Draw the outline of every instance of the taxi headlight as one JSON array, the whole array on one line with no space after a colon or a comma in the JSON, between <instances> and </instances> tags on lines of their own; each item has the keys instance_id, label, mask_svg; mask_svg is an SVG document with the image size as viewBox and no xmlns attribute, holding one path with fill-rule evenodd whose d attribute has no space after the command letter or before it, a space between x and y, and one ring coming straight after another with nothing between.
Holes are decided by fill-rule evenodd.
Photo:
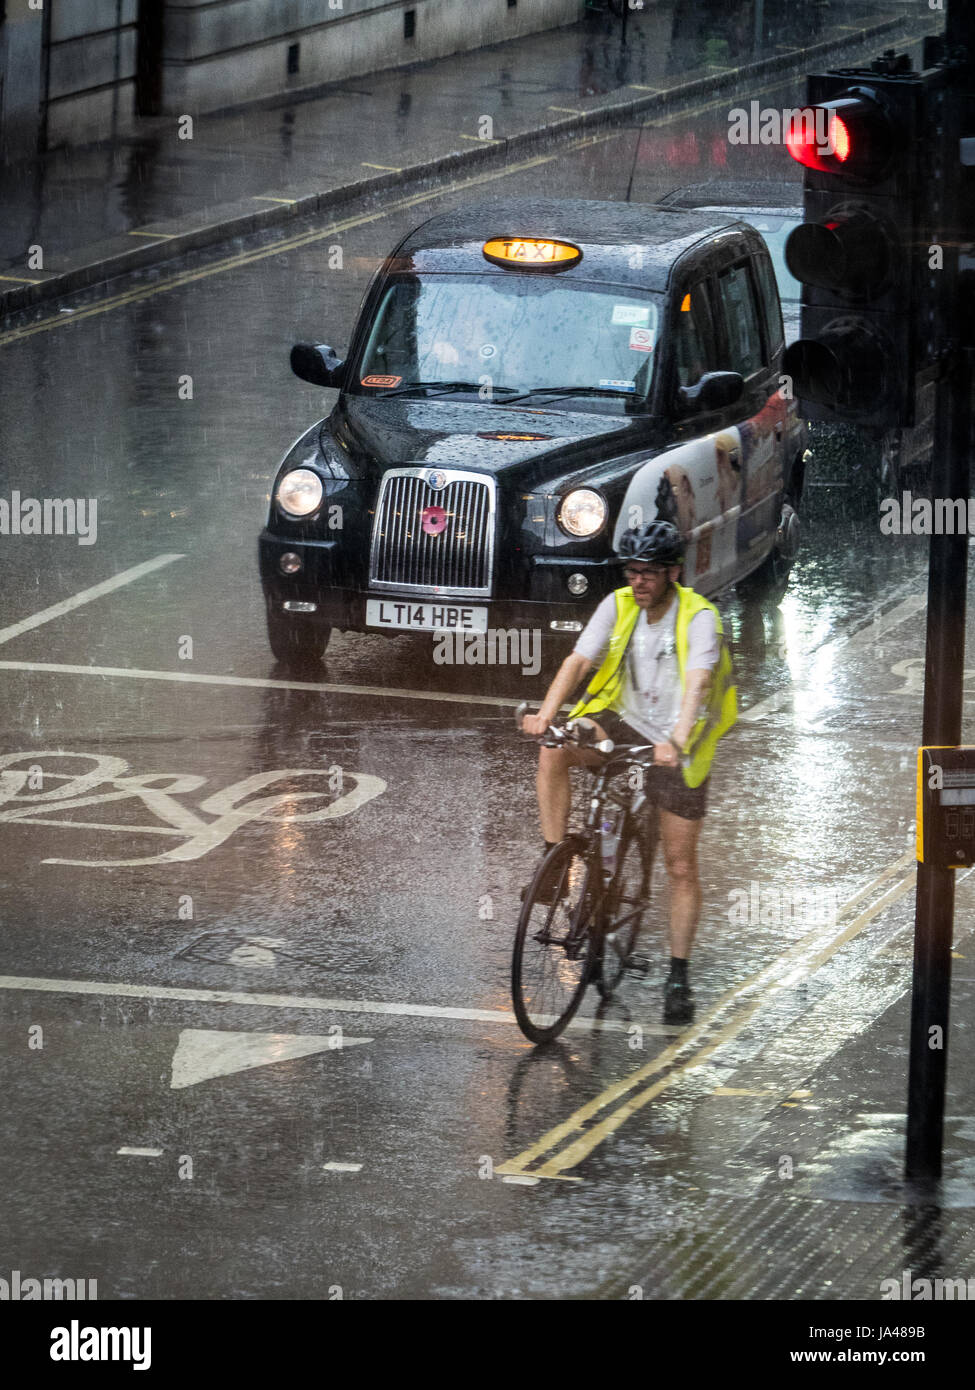
<instances>
[{"instance_id":1,"label":"taxi headlight","mask_svg":"<svg viewBox=\"0 0 975 1390\"><path fill-rule=\"evenodd\" d=\"M288 515L296 517L306 517L315 511L321 503L324 493L323 483L318 474L307 468L297 468L285 474L278 485L276 492L276 501L281 510Z\"/></svg>"},{"instance_id":2,"label":"taxi headlight","mask_svg":"<svg viewBox=\"0 0 975 1390\"><path fill-rule=\"evenodd\" d=\"M572 491L563 498L558 511L557 518L558 524L565 533L576 538L592 536L602 528L607 518L608 510L606 502L601 495L592 489L583 488Z\"/></svg>"}]
</instances>

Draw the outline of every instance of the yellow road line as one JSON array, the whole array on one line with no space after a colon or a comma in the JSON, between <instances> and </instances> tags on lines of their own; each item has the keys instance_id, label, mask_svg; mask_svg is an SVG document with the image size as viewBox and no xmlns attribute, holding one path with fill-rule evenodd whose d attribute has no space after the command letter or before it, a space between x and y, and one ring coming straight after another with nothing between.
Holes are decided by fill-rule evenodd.
<instances>
[{"instance_id":1,"label":"yellow road line","mask_svg":"<svg viewBox=\"0 0 975 1390\"><path fill-rule=\"evenodd\" d=\"M155 240L172 239L178 234L165 234L157 232L138 230L130 230L127 234L130 236L136 236L150 238Z\"/></svg>"},{"instance_id":2,"label":"yellow road line","mask_svg":"<svg viewBox=\"0 0 975 1390\"><path fill-rule=\"evenodd\" d=\"M702 1064L720 1046L739 1032L766 1000L762 992L713 1039L664 1076L620 1105L601 1123L580 1133L589 1120L640 1086L642 1082L665 1071L706 1034L711 1024L727 1009L782 974L786 966L818 943L823 936L819 927L794 944L768 966L725 993L691 1031L630 1076L618 1080L514 1158L495 1169L502 1173L526 1172L533 1163L576 1133L581 1136L531 1174L543 1177L558 1176L581 1161L621 1125L674 1082ZM875 917L914 888L914 870L887 891L804 963L803 974L811 973L871 922ZM903 861L903 857L845 903L840 915L890 878Z\"/></svg>"},{"instance_id":3,"label":"yellow road line","mask_svg":"<svg viewBox=\"0 0 975 1390\"><path fill-rule=\"evenodd\" d=\"M475 136L463 133L460 133L460 138L480 143L503 143L500 138Z\"/></svg>"},{"instance_id":4,"label":"yellow road line","mask_svg":"<svg viewBox=\"0 0 975 1390\"><path fill-rule=\"evenodd\" d=\"M298 200L291 198L285 198L275 197L268 195L252 195L252 200L263 201L269 201L280 204L291 205L295 204Z\"/></svg>"},{"instance_id":5,"label":"yellow road line","mask_svg":"<svg viewBox=\"0 0 975 1390\"><path fill-rule=\"evenodd\" d=\"M576 108L568 108L553 105L548 107L548 110L578 115L587 114L583 110Z\"/></svg>"},{"instance_id":6,"label":"yellow road line","mask_svg":"<svg viewBox=\"0 0 975 1390\"><path fill-rule=\"evenodd\" d=\"M0 275L0 280L21 283L33 284L44 283L44 281L33 278L8 275Z\"/></svg>"},{"instance_id":7,"label":"yellow road line","mask_svg":"<svg viewBox=\"0 0 975 1390\"><path fill-rule=\"evenodd\" d=\"M402 172L402 168L398 166L387 166L382 164L367 162L362 162L362 167L366 167L384 171L397 172Z\"/></svg>"},{"instance_id":8,"label":"yellow road line","mask_svg":"<svg viewBox=\"0 0 975 1390\"><path fill-rule=\"evenodd\" d=\"M77 310L67 319L55 315L29 327L14 329L0 335L0 346L24 338L136 303L216 274L250 265L265 258L301 248L330 236L382 219L395 212L474 186L520 172L557 159L560 155L553 154L533 158L504 168L477 175L444 188L429 190L391 202L379 211L353 216L331 224L326 228L306 231L264 247L239 253L197 270L180 272L164 282L149 286L138 286ZM602 138L615 138L617 131Z\"/></svg>"},{"instance_id":9,"label":"yellow road line","mask_svg":"<svg viewBox=\"0 0 975 1390\"><path fill-rule=\"evenodd\" d=\"M381 219L395 212L489 182L496 181L554 161L575 150L622 137L624 132L614 129L603 133L590 134L567 144L558 152L535 157L476 175L433 190L429 190L390 202L382 210L345 219L322 230L300 233L277 242L272 246L235 254L200 270L179 273L164 282L122 292L75 311L68 317L56 315L35 324L0 334L0 346L84 320L90 317L145 300L204 278L251 264L266 257L282 254L325 238ZM690 108L679 113L674 119L689 119L722 102L714 102L707 106ZM783 84L779 78L753 90L756 94ZM366 165L393 171L390 166Z\"/></svg>"}]
</instances>

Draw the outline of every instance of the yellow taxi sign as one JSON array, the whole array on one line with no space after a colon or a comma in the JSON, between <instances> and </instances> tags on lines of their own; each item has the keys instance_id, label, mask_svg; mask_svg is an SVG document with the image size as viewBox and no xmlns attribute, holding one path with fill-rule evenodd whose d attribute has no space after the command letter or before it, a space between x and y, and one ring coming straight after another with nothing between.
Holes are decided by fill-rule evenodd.
<instances>
[{"instance_id":1,"label":"yellow taxi sign","mask_svg":"<svg viewBox=\"0 0 975 1390\"><path fill-rule=\"evenodd\" d=\"M483 253L486 258L504 267L527 268L565 268L581 259L581 249L573 244L555 240L534 238L498 237L484 242Z\"/></svg>"}]
</instances>

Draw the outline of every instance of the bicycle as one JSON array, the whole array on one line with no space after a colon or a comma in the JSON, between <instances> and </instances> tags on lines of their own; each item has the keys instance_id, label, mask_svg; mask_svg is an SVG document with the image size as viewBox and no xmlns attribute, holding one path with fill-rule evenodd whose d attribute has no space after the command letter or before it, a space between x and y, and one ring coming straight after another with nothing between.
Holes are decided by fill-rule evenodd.
<instances>
[{"instance_id":1,"label":"bicycle","mask_svg":"<svg viewBox=\"0 0 975 1390\"><path fill-rule=\"evenodd\" d=\"M583 830L569 833L543 857L525 894L517 924L512 961L512 993L515 1015L522 1031L532 1043L549 1043L563 1031L578 1010L589 981L594 981L604 1003L611 999L630 961L649 907L649 889L658 835L657 810L648 806L642 788L643 778L627 777L623 791L610 785L614 777L631 768L648 769L653 757L653 744L617 748L610 739L596 741L589 721L571 721L563 726L551 725L538 742L547 747L590 747L608 757L601 766L588 769L592 776L588 815ZM515 715L518 729L528 705L522 703Z\"/></svg>"}]
</instances>

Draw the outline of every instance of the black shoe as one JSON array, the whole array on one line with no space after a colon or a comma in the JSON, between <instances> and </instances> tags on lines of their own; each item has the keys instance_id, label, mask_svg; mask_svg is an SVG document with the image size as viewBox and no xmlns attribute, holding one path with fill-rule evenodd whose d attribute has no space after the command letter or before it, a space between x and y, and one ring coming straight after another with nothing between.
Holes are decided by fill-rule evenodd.
<instances>
[{"instance_id":1,"label":"black shoe","mask_svg":"<svg viewBox=\"0 0 975 1390\"><path fill-rule=\"evenodd\" d=\"M685 1025L692 1023L694 1016L694 1005L691 989L686 982L670 979L666 982L663 1017L664 1024Z\"/></svg>"}]
</instances>

